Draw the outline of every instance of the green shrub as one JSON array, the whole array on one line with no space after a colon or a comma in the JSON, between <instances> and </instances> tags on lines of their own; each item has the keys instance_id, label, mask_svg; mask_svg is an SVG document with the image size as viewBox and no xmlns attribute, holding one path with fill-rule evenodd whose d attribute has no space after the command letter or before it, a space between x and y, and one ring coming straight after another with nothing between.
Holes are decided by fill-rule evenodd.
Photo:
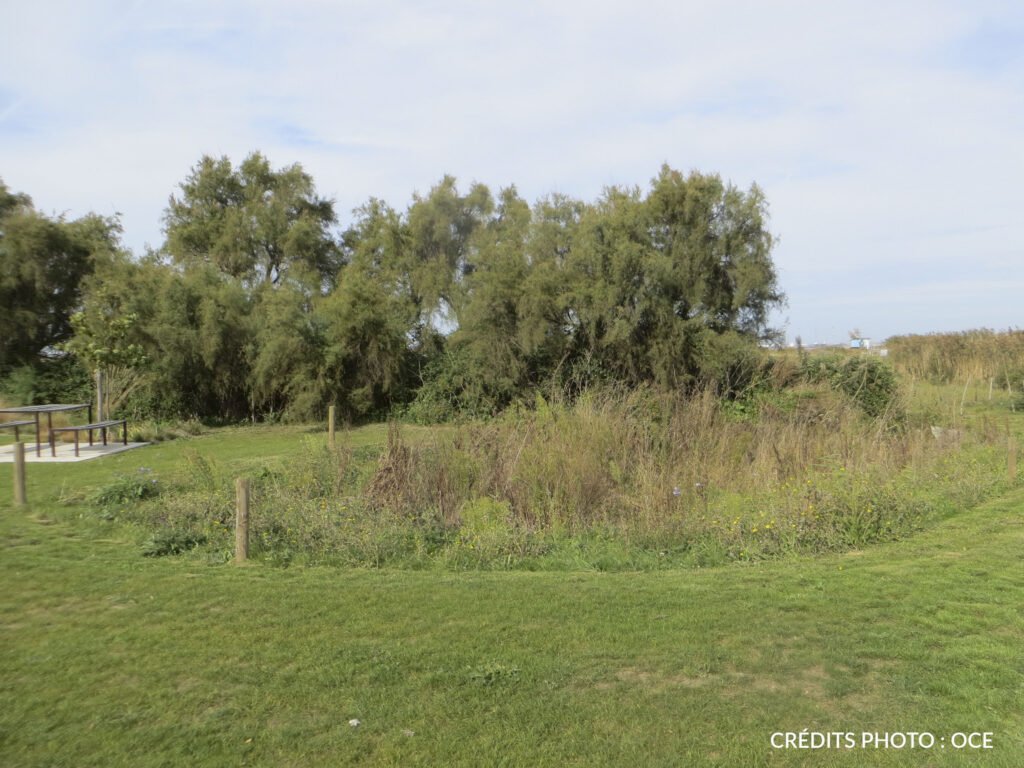
<instances>
[{"instance_id":1,"label":"green shrub","mask_svg":"<svg viewBox=\"0 0 1024 768\"><path fill-rule=\"evenodd\" d=\"M499 501L489 498L476 498L465 503L459 513L460 523L455 539L455 553L460 563L481 565L490 563L496 559L501 559L516 552L517 548L517 536L511 524L512 520L511 508L507 501Z\"/></svg>"},{"instance_id":2,"label":"green shrub","mask_svg":"<svg viewBox=\"0 0 1024 768\"><path fill-rule=\"evenodd\" d=\"M805 380L814 383L824 382L851 398L866 415L876 418L884 416L901 417L903 412L898 383L893 369L882 359L866 355L815 355L806 357L802 362L801 371Z\"/></svg>"},{"instance_id":3,"label":"green shrub","mask_svg":"<svg viewBox=\"0 0 1024 768\"><path fill-rule=\"evenodd\" d=\"M401 412L406 420L419 424L434 424L469 419L485 418L496 414L512 402L518 391L512 382L497 382L480 369L480 362L475 360L468 349L453 346L428 363L423 374L423 381L414 400Z\"/></svg>"},{"instance_id":4,"label":"green shrub","mask_svg":"<svg viewBox=\"0 0 1024 768\"><path fill-rule=\"evenodd\" d=\"M723 334L708 334L701 363L701 379L705 386L710 385L721 397L734 400L766 383L773 361L749 338L731 332Z\"/></svg>"},{"instance_id":5,"label":"green shrub","mask_svg":"<svg viewBox=\"0 0 1024 768\"><path fill-rule=\"evenodd\" d=\"M724 401L709 391L693 397L669 396L651 390L586 392L570 404L538 398L532 408L515 408L488 422L418 431L409 439L392 423L385 448L329 450L320 439L309 438L299 459L253 472L252 556L279 566L297 562L362 566L619 570L709 565L846 549L904 537L951 511L973 505L1006 487L1005 450L985 443L985 433L967 432L955 446L936 441L927 429L886 429L867 417L841 387L840 374L862 368L837 366L812 382L781 391L768 387L738 401ZM234 512L230 476L206 458L187 450L189 473L178 492L125 507L117 516L145 523L151 530L186 532L214 552L230 551ZM119 503L137 499L138 478L121 479L100 494Z\"/></svg>"},{"instance_id":6,"label":"green shrub","mask_svg":"<svg viewBox=\"0 0 1024 768\"><path fill-rule=\"evenodd\" d=\"M0 383L0 395L9 402L18 405L71 402L88 402L92 396L92 383L89 375L85 368L74 355L67 354L60 357L43 359L32 365L26 365L8 371Z\"/></svg>"}]
</instances>

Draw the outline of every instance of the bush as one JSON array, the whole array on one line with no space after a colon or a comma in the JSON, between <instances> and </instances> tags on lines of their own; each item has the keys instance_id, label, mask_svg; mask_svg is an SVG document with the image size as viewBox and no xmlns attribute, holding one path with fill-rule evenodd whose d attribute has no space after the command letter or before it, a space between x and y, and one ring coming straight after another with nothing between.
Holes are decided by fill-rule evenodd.
<instances>
[{"instance_id":1,"label":"bush","mask_svg":"<svg viewBox=\"0 0 1024 768\"><path fill-rule=\"evenodd\" d=\"M483 377L475 372L477 367L468 349L455 347L439 355L426 366L423 375L423 382L414 399L405 409L404 416L411 422L421 424L434 424L466 419L484 418L495 414L510 403L514 393L509 387L498 392L486 385Z\"/></svg>"},{"instance_id":2,"label":"bush","mask_svg":"<svg viewBox=\"0 0 1024 768\"><path fill-rule=\"evenodd\" d=\"M33 365L22 366L9 371L0 383L0 393L6 401L20 405L69 402L87 402L93 397L92 382L88 373L75 356L69 354L57 358L43 359Z\"/></svg>"},{"instance_id":3,"label":"bush","mask_svg":"<svg viewBox=\"0 0 1024 768\"><path fill-rule=\"evenodd\" d=\"M455 540L455 546L460 563L476 565L485 564L512 554L517 550L517 536L512 526L513 518L511 508L507 501L499 501L489 498L478 498L465 502L459 513L460 522Z\"/></svg>"},{"instance_id":4,"label":"bush","mask_svg":"<svg viewBox=\"0 0 1024 768\"><path fill-rule=\"evenodd\" d=\"M879 358L865 355L844 356L840 355L816 355L805 358L802 363L801 370L804 379L813 383L825 383L848 396L870 417L877 418L884 416L902 417L903 411L897 379L892 368Z\"/></svg>"},{"instance_id":5,"label":"bush","mask_svg":"<svg viewBox=\"0 0 1024 768\"><path fill-rule=\"evenodd\" d=\"M774 362L747 337L734 333L725 334L707 334L707 341L701 365L701 378L705 386L711 386L720 396L730 399L736 399L766 383Z\"/></svg>"}]
</instances>

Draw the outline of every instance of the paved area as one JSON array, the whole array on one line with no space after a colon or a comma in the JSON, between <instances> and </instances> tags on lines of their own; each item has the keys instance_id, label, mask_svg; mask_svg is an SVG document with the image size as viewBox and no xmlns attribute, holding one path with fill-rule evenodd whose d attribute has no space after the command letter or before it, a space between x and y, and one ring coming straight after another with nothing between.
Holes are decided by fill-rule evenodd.
<instances>
[{"instance_id":1,"label":"paved area","mask_svg":"<svg viewBox=\"0 0 1024 768\"><path fill-rule=\"evenodd\" d=\"M42 456L37 457L35 442L25 442L25 453L26 463L61 463L85 461L142 447L150 444L145 442L131 443L125 445L120 442L110 442L104 447L100 441L90 447L86 442L80 445L79 456L74 456L74 443L58 443L56 447L57 457L51 456L49 445L45 443L41 449ZM0 463L14 463L14 449L13 444L0 445Z\"/></svg>"}]
</instances>

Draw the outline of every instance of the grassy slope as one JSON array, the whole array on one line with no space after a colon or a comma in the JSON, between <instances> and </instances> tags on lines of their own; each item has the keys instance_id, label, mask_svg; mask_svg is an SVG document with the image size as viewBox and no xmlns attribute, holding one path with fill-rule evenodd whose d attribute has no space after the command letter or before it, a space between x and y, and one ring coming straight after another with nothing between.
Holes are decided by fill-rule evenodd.
<instances>
[{"instance_id":1,"label":"grassy slope","mask_svg":"<svg viewBox=\"0 0 1024 768\"><path fill-rule=\"evenodd\" d=\"M72 519L78 510L51 501L63 484L64 496L141 465L171 473L189 446L218 454L231 469L290 454L302 430L241 430L150 448L93 463L30 468L31 514L10 509L10 470L0 473L0 765L681 765L1024 765L1024 492L964 513L911 540L861 553L710 570L643 573L452 573L216 566L188 559L143 559L132 530ZM989 751L784 752L769 748L772 731L805 729L828 731L993 731L996 749ZM380 430L355 435L376 442Z\"/></svg>"}]
</instances>

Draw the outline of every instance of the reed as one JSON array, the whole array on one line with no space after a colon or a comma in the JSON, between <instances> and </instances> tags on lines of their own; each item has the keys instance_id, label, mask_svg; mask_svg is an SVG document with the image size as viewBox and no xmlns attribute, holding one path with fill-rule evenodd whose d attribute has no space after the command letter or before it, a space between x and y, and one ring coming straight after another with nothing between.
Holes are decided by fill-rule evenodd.
<instances>
[{"instance_id":1,"label":"reed","mask_svg":"<svg viewBox=\"0 0 1024 768\"><path fill-rule=\"evenodd\" d=\"M1014 392L1020 392L1024 381L1024 330L1009 330L1001 333L986 328L956 333L896 336L888 340L889 359L897 370L906 377L938 383L987 383Z\"/></svg>"}]
</instances>

